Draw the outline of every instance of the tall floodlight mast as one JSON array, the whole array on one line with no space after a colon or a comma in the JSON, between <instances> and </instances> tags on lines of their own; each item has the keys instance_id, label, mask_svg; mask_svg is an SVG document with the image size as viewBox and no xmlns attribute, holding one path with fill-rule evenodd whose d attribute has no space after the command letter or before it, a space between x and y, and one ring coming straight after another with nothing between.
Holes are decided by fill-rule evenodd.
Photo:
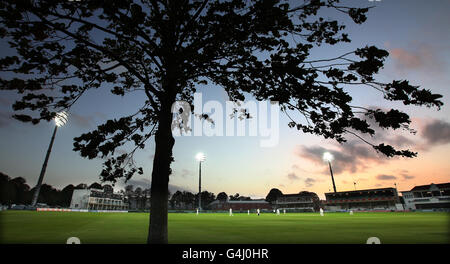
<instances>
[{"instance_id":1,"label":"tall floodlight mast","mask_svg":"<svg viewBox=\"0 0 450 264\"><path fill-rule=\"evenodd\" d=\"M44 161L38 181L37 186L36 184L35 190L32 201L31 206L36 206L38 199L42 183L46 170L46 169L50 155L54 141L58 126L59 127L61 127L65 125L68 120L68 115L67 113L63 111L56 114L55 119L54 117L55 126L51 139L46 155Z\"/></svg>"},{"instance_id":2,"label":"tall floodlight mast","mask_svg":"<svg viewBox=\"0 0 450 264\"><path fill-rule=\"evenodd\" d=\"M326 151L323 155L323 159L328 162L329 167L332 180L334 192L336 193L337 192L336 189L333 173L331 165L331 161L333 160L333 155L331 153L327 152Z\"/></svg>"},{"instance_id":3,"label":"tall floodlight mast","mask_svg":"<svg viewBox=\"0 0 450 264\"><path fill-rule=\"evenodd\" d=\"M205 161L206 157L203 153L198 153L196 156L196 160L199 161L199 200L198 209L201 210L201 163Z\"/></svg>"}]
</instances>

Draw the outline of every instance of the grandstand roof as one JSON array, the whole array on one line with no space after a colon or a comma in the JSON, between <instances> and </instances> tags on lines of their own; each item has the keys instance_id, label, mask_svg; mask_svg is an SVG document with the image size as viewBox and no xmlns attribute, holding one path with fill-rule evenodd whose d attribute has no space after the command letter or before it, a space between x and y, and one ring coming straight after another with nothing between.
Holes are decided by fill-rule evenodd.
<instances>
[{"instance_id":1,"label":"grandstand roof","mask_svg":"<svg viewBox=\"0 0 450 264\"><path fill-rule=\"evenodd\" d=\"M440 189L449 188L450 188L450 181L449 183L435 184L424 185L416 186L410 191L420 191L429 190L431 187L433 185Z\"/></svg>"},{"instance_id":2,"label":"grandstand roof","mask_svg":"<svg viewBox=\"0 0 450 264\"><path fill-rule=\"evenodd\" d=\"M325 195L330 194L339 194L352 193L369 192L381 191L390 190L395 190L395 188L389 187L387 188L370 189L359 190L345 191L343 191L334 193L334 192L325 193Z\"/></svg>"},{"instance_id":3,"label":"grandstand roof","mask_svg":"<svg viewBox=\"0 0 450 264\"><path fill-rule=\"evenodd\" d=\"M221 203L238 204L245 204L254 203L252 204L262 203L267 204L268 202L264 200L249 200L239 201L241 200L235 201L230 201L222 202L218 200L216 200L212 202L209 204Z\"/></svg>"},{"instance_id":4,"label":"grandstand roof","mask_svg":"<svg viewBox=\"0 0 450 264\"><path fill-rule=\"evenodd\" d=\"M278 197L294 197L298 196L301 197L305 197L316 196L317 194L313 192L301 191L303 192L292 194L284 194Z\"/></svg>"}]
</instances>

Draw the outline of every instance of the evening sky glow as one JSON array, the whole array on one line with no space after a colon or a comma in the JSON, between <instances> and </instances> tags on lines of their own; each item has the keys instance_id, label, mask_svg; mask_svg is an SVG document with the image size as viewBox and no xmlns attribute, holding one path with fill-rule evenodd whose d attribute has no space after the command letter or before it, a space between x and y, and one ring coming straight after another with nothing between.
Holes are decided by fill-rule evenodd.
<instances>
[{"instance_id":1,"label":"evening sky glow","mask_svg":"<svg viewBox=\"0 0 450 264\"><path fill-rule=\"evenodd\" d=\"M450 1L430 1L384 0L379 2L357 1L359 5L376 5L369 13L367 22L360 25L348 23L347 30L352 41L348 44L321 47L314 50L313 58L334 57L356 48L372 45L388 50L390 55L383 70L377 76L379 80L406 79L414 84L443 95L444 105L440 111L423 107L407 106L385 101L378 92L357 86L347 88L356 104L366 107L397 108L405 111L411 116L413 129L417 130L417 134L381 132L370 141L391 143L401 148L409 148L420 153L417 158L384 158L356 138L349 136L346 144L340 145L336 142L288 128L288 119L280 112L280 134L278 146L268 148L260 147L260 137L241 136L227 137L177 137L173 152L175 161L172 165L173 173L170 178L170 184L175 189L196 191L198 182L198 163L194 156L202 151L208 159L202 164L202 189L218 194L223 191L230 195L237 193L244 196L265 197L271 188L278 188L284 193L297 193L304 190L316 192L322 199L332 187L328 166L322 159L323 153L327 151L333 155L332 167L338 191L353 190L356 181L356 188L364 189L397 186L400 191L408 190L416 185L450 182L450 165L448 156L450 152L450 88L450 41L449 18ZM115 118L134 112L143 101L142 94L135 93L122 98L111 94L107 86L82 96L69 114L67 123L58 129L44 182L59 188L72 184L99 182L99 175L102 165L102 159L86 160L73 150L73 138L91 130L108 119ZM1 91L0 99L0 171L12 177L24 177L32 188L36 183L55 122L34 125L21 123L10 118L12 114L11 105L16 97L13 93ZM145 188L150 188L154 144L149 142L145 149L136 154L136 163L144 168L144 175L135 175L128 183ZM226 94L221 88L210 85L198 87L204 102L215 100L225 104ZM10 51L4 41L0 41L1 56ZM115 187L122 188L125 184L119 181Z\"/></svg>"}]
</instances>

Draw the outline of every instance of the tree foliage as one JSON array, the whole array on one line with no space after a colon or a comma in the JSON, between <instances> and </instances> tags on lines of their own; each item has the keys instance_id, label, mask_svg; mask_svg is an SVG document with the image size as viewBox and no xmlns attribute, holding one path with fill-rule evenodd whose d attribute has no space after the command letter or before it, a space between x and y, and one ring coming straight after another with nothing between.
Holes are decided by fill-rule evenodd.
<instances>
[{"instance_id":1,"label":"tree foliage","mask_svg":"<svg viewBox=\"0 0 450 264\"><path fill-rule=\"evenodd\" d=\"M272 188L267 195L265 199L267 202L272 203L277 200L278 197L283 195L283 194L280 190L276 188Z\"/></svg>"},{"instance_id":2,"label":"tree foliage","mask_svg":"<svg viewBox=\"0 0 450 264\"><path fill-rule=\"evenodd\" d=\"M217 199L217 200L222 201L222 202L227 201L228 197L228 195L224 192L220 192L219 194L218 192Z\"/></svg>"},{"instance_id":3,"label":"tree foliage","mask_svg":"<svg viewBox=\"0 0 450 264\"><path fill-rule=\"evenodd\" d=\"M206 191L202 191L200 195L201 195L201 207L204 209L209 209L209 204L215 200L216 200L216 195L215 197L214 193ZM194 203L197 208L198 206L198 199L199 195L197 194L196 193Z\"/></svg>"},{"instance_id":4,"label":"tree foliage","mask_svg":"<svg viewBox=\"0 0 450 264\"><path fill-rule=\"evenodd\" d=\"M332 44L351 41L343 31L346 27L337 21L316 16L320 8L329 8L347 14L356 23L365 22L368 8L355 8L339 6L337 1L299 1L295 7L283 1L186 1L182 4L169 1L41 1L22 0L2 2L0 7L1 27L0 33L18 53L0 60L0 69L26 78L1 78L0 85L2 90L14 90L23 95L22 99L14 104L14 110L31 110L39 112L38 116L15 114L20 121L36 123L42 120L51 120L57 111L69 108L88 90L98 88L108 83L112 93L122 96L130 92L142 91L149 97L135 114L106 122L95 130L75 138L74 149L87 159L112 156L118 147L130 141L138 148L145 148L145 141L156 131L147 128L157 126L163 98L181 99L191 102L196 84L210 82L223 86L232 100L244 100L244 91L261 100L279 101L284 111L294 110L301 114L307 122L292 121L289 125L307 133L311 133L345 142L345 134L358 132L373 135L374 131L364 119L355 115L350 96L344 89L345 85L361 85L379 90L386 100L399 101L408 104L440 107L439 95L409 84L407 80L395 80L390 83L377 83L373 77L383 66L387 52L370 45L336 57L319 60L307 60L312 48L323 43ZM106 161L101 175L108 181L124 176L128 179L136 172L142 173L142 168L135 168L129 153L112 157ZM366 109L365 116L373 119L383 128L407 128L410 122L409 115L394 109L387 111ZM371 144L375 149L387 155L416 156L412 151L397 151L388 146ZM300 40L295 45L287 39L293 36ZM120 66L124 71L115 72Z\"/></svg>"},{"instance_id":5,"label":"tree foliage","mask_svg":"<svg viewBox=\"0 0 450 264\"><path fill-rule=\"evenodd\" d=\"M172 196L170 200L171 207L174 209L192 209L198 205L198 201L197 204L194 204L196 199L194 194L190 192L186 191L181 191L177 190ZM202 200L203 198L205 196L202 196Z\"/></svg>"},{"instance_id":6,"label":"tree foliage","mask_svg":"<svg viewBox=\"0 0 450 264\"><path fill-rule=\"evenodd\" d=\"M91 184L91 186L90 184L88 188L91 189L103 189L103 186L99 183L95 182Z\"/></svg>"},{"instance_id":7,"label":"tree foliage","mask_svg":"<svg viewBox=\"0 0 450 264\"><path fill-rule=\"evenodd\" d=\"M357 8L341 5L339 0L307 0L301 1L267 0L203 0L181 1L159 0L98 0L94 1L17 0L0 2L0 35L17 52L0 59L0 70L9 74L0 79L0 89L16 91L24 96L13 105L18 120L35 124L43 120L51 120L58 111L68 109L90 90L108 87L113 94L121 96L136 92L143 94L145 99L134 114L107 121L92 131L75 138L74 150L89 159L100 157L106 159L101 175L104 180L115 182L120 177L129 178L144 171L134 163L133 156L136 150L145 148L146 141L154 135L156 144L152 176L152 199L157 199L152 207L155 222L166 222L167 192L168 177L171 173L172 149L175 142L171 134L172 104L178 99L192 104L193 96L199 84L213 84L223 87L232 101L244 100L247 95L260 100L278 101L282 111L291 119L289 126L303 132L317 135L344 143L349 136L356 136L378 151L390 157L397 156L413 157L417 154L410 150L398 150L381 142L371 142L368 138L376 133L367 120L372 119L384 129L409 129L410 119L407 114L395 109L369 109L354 104L347 89L357 86L363 89L376 89L385 100L406 104L441 108L440 95L410 84L407 80L396 80L386 83L376 81L375 76L383 66L388 52L373 46L366 46L331 58L311 59L312 48L350 42L344 24L335 19L322 17L321 10L327 10L345 15L357 24L363 23L370 8ZM115 153L117 149L127 143L133 144L133 149L124 154ZM162 234L167 229L161 224ZM158 237L163 242L168 238Z\"/></svg>"},{"instance_id":8,"label":"tree foliage","mask_svg":"<svg viewBox=\"0 0 450 264\"><path fill-rule=\"evenodd\" d=\"M32 196L34 192L35 188L30 188L25 179L21 177L12 178L5 174L0 172L0 204L6 205L17 204L27 205L31 203ZM74 186L70 184L61 190L59 190L47 184L42 184L41 190L38 202L53 206L69 207L73 192Z\"/></svg>"}]
</instances>

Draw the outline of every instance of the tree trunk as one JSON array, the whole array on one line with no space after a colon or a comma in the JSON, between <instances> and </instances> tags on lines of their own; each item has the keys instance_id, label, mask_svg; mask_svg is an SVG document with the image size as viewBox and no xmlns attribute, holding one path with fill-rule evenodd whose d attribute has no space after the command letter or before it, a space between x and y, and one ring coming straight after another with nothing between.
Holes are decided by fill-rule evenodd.
<instances>
[{"instance_id":1,"label":"tree trunk","mask_svg":"<svg viewBox=\"0 0 450 264\"><path fill-rule=\"evenodd\" d=\"M172 151L175 141L172 135L171 125L172 121L171 104L167 103L161 106L162 110L161 111L158 129L155 135L155 153L153 163L151 190L151 196L150 219L148 239L148 244L168 244L168 188L169 176L171 172L170 165L173 159L172 156Z\"/></svg>"}]
</instances>

